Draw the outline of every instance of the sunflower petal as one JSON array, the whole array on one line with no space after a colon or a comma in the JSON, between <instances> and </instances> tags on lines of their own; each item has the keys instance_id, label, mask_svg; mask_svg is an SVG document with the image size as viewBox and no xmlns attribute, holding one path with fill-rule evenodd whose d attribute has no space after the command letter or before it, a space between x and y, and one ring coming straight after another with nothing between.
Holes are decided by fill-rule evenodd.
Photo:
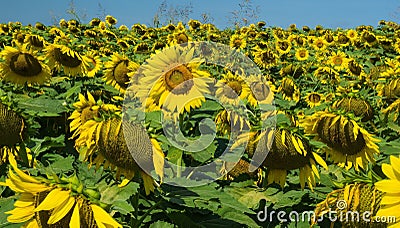
<instances>
[{"instance_id":1,"label":"sunflower petal","mask_svg":"<svg viewBox=\"0 0 400 228\"><path fill-rule=\"evenodd\" d=\"M113 227L122 227L122 225L121 225L114 220L109 214L100 207L94 204L92 204L90 205L93 212L93 215L97 225L100 227L102 226L105 227L103 224L111 225Z\"/></svg>"},{"instance_id":2,"label":"sunflower petal","mask_svg":"<svg viewBox=\"0 0 400 228\"><path fill-rule=\"evenodd\" d=\"M51 191L35 210L35 212L38 212L44 210L50 210L55 208L59 206L65 202L70 198L70 192L68 191L63 190L59 188L55 188L55 189Z\"/></svg>"},{"instance_id":3,"label":"sunflower petal","mask_svg":"<svg viewBox=\"0 0 400 228\"><path fill-rule=\"evenodd\" d=\"M54 224L64 218L74 205L75 203L75 198L71 196L67 199L69 200L64 201L64 203L55 208L52 212L50 217L48 221L48 224Z\"/></svg>"}]
</instances>

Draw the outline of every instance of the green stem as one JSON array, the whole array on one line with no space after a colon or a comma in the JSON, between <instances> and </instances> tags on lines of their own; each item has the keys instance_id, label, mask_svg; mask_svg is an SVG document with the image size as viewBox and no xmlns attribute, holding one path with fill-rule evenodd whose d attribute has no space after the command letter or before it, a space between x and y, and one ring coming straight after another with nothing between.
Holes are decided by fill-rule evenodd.
<instances>
[{"instance_id":1,"label":"green stem","mask_svg":"<svg viewBox=\"0 0 400 228\"><path fill-rule=\"evenodd\" d=\"M140 225L144 220L152 211L153 210L159 205L161 204L162 200L159 201L150 207L142 217L135 223L134 227L139 227Z\"/></svg>"}]
</instances>

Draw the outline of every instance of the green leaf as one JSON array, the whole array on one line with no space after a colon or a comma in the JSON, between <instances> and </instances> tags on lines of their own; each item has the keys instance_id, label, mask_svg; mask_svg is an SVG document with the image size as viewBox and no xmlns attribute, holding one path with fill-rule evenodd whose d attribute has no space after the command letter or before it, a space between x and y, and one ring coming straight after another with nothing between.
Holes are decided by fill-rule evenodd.
<instances>
[{"instance_id":1,"label":"green leaf","mask_svg":"<svg viewBox=\"0 0 400 228\"><path fill-rule=\"evenodd\" d=\"M62 100L58 100L47 98L43 98L40 97L36 98L16 98L17 103L19 108L26 110L28 113L32 113L34 115L45 117L53 117L60 116L60 113L67 111L66 107L63 105L64 101Z\"/></svg>"},{"instance_id":2,"label":"green leaf","mask_svg":"<svg viewBox=\"0 0 400 228\"><path fill-rule=\"evenodd\" d=\"M104 181L102 181L98 186L98 188L101 194L101 199L100 201L107 204L114 204L118 205L118 203L122 201L126 201L128 199L133 195L137 193L140 186L139 183L131 181L129 184L123 187L118 187L117 185L113 185L111 186Z\"/></svg>"},{"instance_id":3,"label":"green leaf","mask_svg":"<svg viewBox=\"0 0 400 228\"><path fill-rule=\"evenodd\" d=\"M0 227L5 228L16 228L21 227L21 224L14 224L7 222L7 218L9 215L4 213L13 209L14 209L14 205L15 197L9 197L7 198L0 198Z\"/></svg>"},{"instance_id":4,"label":"green leaf","mask_svg":"<svg viewBox=\"0 0 400 228\"><path fill-rule=\"evenodd\" d=\"M42 161L46 161L49 164L48 167L50 169L55 173L65 173L74 169L72 165L75 160L76 159L72 156L64 157L58 154L48 153L43 156Z\"/></svg>"},{"instance_id":5,"label":"green leaf","mask_svg":"<svg viewBox=\"0 0 400 228\"><path fill-rule=\"evenodd\" d=\"M113 209L117 210L119 212L124 215L128 215L126 214L133 212L134 210L133 206L126 201L117 201L113 202Z\"/></svg>"},{"instance_id":6,"label":"green leaf","mask_svg":"<svg viewBox=\"0 0 400 228\"><path fill-rule=\"evenodd\" d=\"M39 156L41 153L45 152L50 149L55 148L61 148L65 146L65 136L63 135L61 135L57 137L50 137L46 136L42 139L33 138L30 140L36 144L31 148L31 151L36 155L34 156Z\"/></svg>"},{"instance_id":7,"label":"green leaf","mask_svg":"<svg viewBox=\"0 0 400 228\"><path fill-rule=\"evenodd\" d=\"M156 222L155 222L151 224L150 224L149 228L171 228L175 227L175 225L164 221L158 221Z\"/></svg>"}]
</instances>

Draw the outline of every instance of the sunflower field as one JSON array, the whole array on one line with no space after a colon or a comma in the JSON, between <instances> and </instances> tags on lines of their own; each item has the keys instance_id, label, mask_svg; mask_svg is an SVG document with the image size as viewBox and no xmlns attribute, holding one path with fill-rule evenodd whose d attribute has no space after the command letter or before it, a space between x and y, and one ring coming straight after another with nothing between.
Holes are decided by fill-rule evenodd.
<instances>
[{"instance_id":1,"label":"sunflower field","mask_svg":"<svg viewBox=\"0 0 400 228\"><path fill-rule=\"evenodd\" d=\"M108 15L105 19L94 18L87 25L74 20L61 20L56 27L37 23L33 26L14 22L0 25L0 227L244 227L400 227L400 25L392 22L380 21L376 27L363 25L352 29L309 28L292 25L288 28L269 27L262 21L242 27L219 29L214 25L193 20L159 27L150 27L140 24L116 26L117 19ZM211 168L196 175L198 167L216 163ZM243 151L238 158L233 156L240 147ZM184 143L178 146L170 137ZM212 57L217 52L218 60Z\"/></svg>"}]
</instances>

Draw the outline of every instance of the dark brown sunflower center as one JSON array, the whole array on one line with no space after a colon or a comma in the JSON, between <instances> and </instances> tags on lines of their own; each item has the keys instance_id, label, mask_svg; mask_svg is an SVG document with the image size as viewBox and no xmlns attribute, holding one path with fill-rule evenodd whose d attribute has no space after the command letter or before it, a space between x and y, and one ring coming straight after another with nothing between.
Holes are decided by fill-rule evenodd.
<instances>
[{"instance_id":1,"label":"dark brown sunflower center","mask_svg":"<svg viewBox=\"0 0 400 228\"><path fill-rule=\"evenodd\" d=\"M350 62L349 62L348 66L350 71L355 75L358 76L361 74L361 70L362 70L360 66L353 61L352 61Z\"/></svg>"},{"instance_id":2,"label":"dark brown sunflower center","mask_svg":"<svg viewBox=\"0 0 400 228\"><path fill-rule=\"evenodd\" d=\"M241 44L242 46L243 41L240 39L235 39L233 43L233 46L236 48L240 48Z\"/></svg>"},{"instance_id":3,"label":"dark brown sunflower center","mask_svg":"<svg viewBox=\"0 0 400 228\"><path fill-rule=\"evenodd\" d=\"M55 58L61 65L72 68L78 67L82 62L77 56L74 57L70 56L66 53L62 53L62 51L58 48L57 47L54 51L55 55Z\"/></svg>"},{"instance_id":4,"label":"dark brown sunflower center","mask_svg":"<svg viewBox=\"0 0 400 228\"><path fill-rule=\"evenodd\" d=\"M366 101L360 98L353 98L345 97L338 102L335 108L339 108L345 110L346 112L350 112L354 113L355 116L362 117L362 121L367 121L372 119L374 114L374 111L371 105Z\"/></svg>"},{"instance_id":5,"label":"dark brown sunflower center","mask_svg":"<svg viewBox=\"0 0 400 228\"><path fill-rule=\"evenodd\" d=\"M324 45L323 41L319 40L315 42L315 44L318 48L322 48Z\"/></svg>"},{"instance_id":6,"label":"dark brown sunflower center","mask_svg":"<svg viewBox=\"0 0 400 228\"><path fill-rule=\"evenodd\" d=\"M224 95L229 98L232 99L234 99L241 94L242 90L242 86L240 82L236 81L232 81L227 83L227 86L224 87Z\"/></svg>"},{"instance_id":7,"label":"dark brown sunflower center","mask_svg":"<svg viewBox=\"0 0 400 228\"><path fill-rule=\"evenodd\" d=\"M365 40L369 43L372 43L376 41L376 37L372 34L368 33L363 36Z\"/></svg>"},{"instance_id":8,"label":"dark brown sunflower center","mask_svg":"<svg viewBox=\"0 0 400 228\"><path fill-rule=\"evenodd\" d=\"M346 44L349 40L350 39L346 36L342 34L340 34L338 38L338 42L341 44Z\"/></svg>"},{"instance_id":9,"label":"dark brown sunflower center","mask_svg":"<svg viewBox=\"0 0 400 228\"><path fill-rule=\"evenodd\" d=\"M182 33L181 33L177 36L176 40L177 38L177 43L179 44L183 44L188 42L188 36L186 34Z\"/></svg>"},{"instance_id":10,"label":"dark brown sunflower center","mask_svg":"<svg viewBox=\"0 0 400 228\"><path fill-rule=\"evenodd\" d=\"M262 62L266 63L270 64L268 63L273 63L275 62L275 58L272 52L268 51L264 51L266 52L263 52L261 56L262 58Z\"/></svg>"},{"instance_id":11,"label":"dark brown sunflower center","mask_svg":"<svg viewBox=\"0 0 400 228\"><path fill-rule=\"evenodd\" d=\"M129 82L129 77L127 73L129 72L128 65L128 61L120 61L115 67L113 73L115 81L122 87L125 88L127 87L127 83Z\"/></svg>"},{"instance_id":12,"label":"dark brown sunflower center","mask_svg":"<svg viewBox=\"0 0 400 228\"><path fill-rule=\"evenodd\" d=\"M301 50L300 52L299 50L299 55L301 58L305 58L307 56L307 52L305 50Z\"/></svg>"},{"instance_id":13,"label":"dark brown sunflower center","mask_svg":"<svg viewBox=\"0 0 400 228\"><path fill-rule=\"evenodd\" d=\"M30 44L38 48L43 48L44 44L42 40L41 40L36 36L30 36L29 39Z\"/></svg>"},{"instance_id":14,"label":"dark brown sunflower center","mask_svg":"<svg viewBox=\"0 0 400 228\"><path fill-rule=\"evenodd\" d=\"M309 100L313 103L317 103L320 102L321 98L322 97L318 94L312 94L309 96Z\"/></svg>"},{"instance_id":15,"label":"dark brown sunflower center","mask_svg":"<svg viewBox=\"0 0 400 228\"><path fill-rule=\"evenodd\" d=\"M282 86L283 92L286 94L284 95L292 96L290 95L294 94L295 90L295 88L294 84L290 81L284 81L283 85Z\"/></svg>"},{"instance_id":16,"label":"dark brown sunflower center","mask_svg":"<svg viewBox=\"0 0 400 228\"><path fill-rule=\"evenodd\" d=\"M192 88L194 84L192 78L193 80L193 76L189 69L184 65L180 65L176 67L175 67L164 74L164 79L168 90L175 94L182 94L186 93Z\"/></svg>"},{"instance_id":17,"label":"dark brown sunflower center","mask_svg":"<svg viewBox=\"0 0 400 228\"><path fill-rule=\"evenodd\" d=\"M285 51L289 48L289 46L288 42L282 41L283 42L278 42L278 46L280 50Z\"/></svg>"},{"instance_id":18,"label":"dark brown sunflower center","mask_svg":"<svg viewBox=\"0 0 400 228\"><path fill-rule=\"evenodd\" d=\"M270 91L269 87L265 84L260 82L254 82L256 83L252 83L250 87L253 95L258 101L262 101L266 99L268 96L270 92Z\"/></svg>"},{"instance_id":19,"label":"dark brown sunflower center","mask_svg":"<svg viewBox=\"0 0 400 228\"><path fill-rule=\"evenodd\" d=\"M11 70L19 75L27 77L30 77L35 76L41 73L42 69L42 68L39 62L35 57L30 54L26 53L20 53L11 57L10 66Z\"/></svg>"}]
</instances>

